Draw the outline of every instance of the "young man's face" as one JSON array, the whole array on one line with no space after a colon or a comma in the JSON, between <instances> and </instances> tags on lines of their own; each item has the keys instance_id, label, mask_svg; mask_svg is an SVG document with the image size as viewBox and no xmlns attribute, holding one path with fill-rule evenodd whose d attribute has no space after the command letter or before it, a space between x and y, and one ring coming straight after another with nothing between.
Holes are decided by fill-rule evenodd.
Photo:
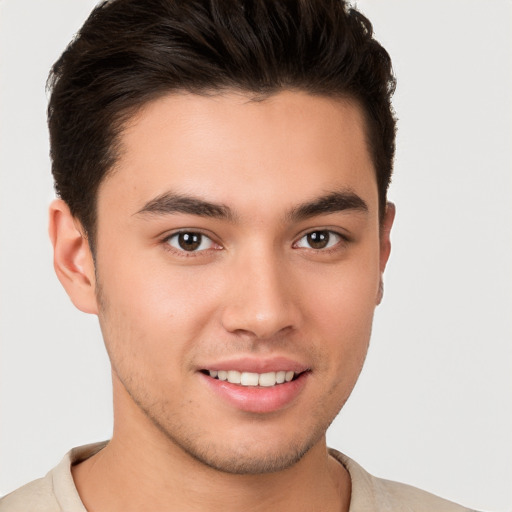
<instances>
[{"instance_id":1,"label":"young man's face","mask_svg":"<svg viewBox=\"0 0 512 512\"><path fill-rule=\"evenodd\" d=\"M279 470L297 461L306 451L324 440L325 430L348 398L362 367L369 340L373 314L379 295L379 282L389 251L388 236L379 237L378 199L375 173L366 143L362 115L356 104L285 91L258 102L236 93L205 97L194 95L170 95L146 106L121 135L122 149L118 166L99 188L96 263L99 319L113 367L116 429L162 432L173 446L222 471L254 473Z\"/></svg>"}]
</instances>

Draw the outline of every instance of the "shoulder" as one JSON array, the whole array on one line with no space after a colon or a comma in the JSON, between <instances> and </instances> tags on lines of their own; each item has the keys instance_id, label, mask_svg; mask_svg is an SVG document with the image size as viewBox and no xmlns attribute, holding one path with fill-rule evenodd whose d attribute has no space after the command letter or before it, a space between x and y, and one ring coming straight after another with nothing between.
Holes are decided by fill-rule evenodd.
<instances>
[{"instance_id":1,"label":"shoulder","mask_svg":"<svg viewBox=\"0 0 512 512\"><path fill-rule=\"evenodd\" d=\"M448 512L476 512L469 509L409 485L375 477L367 472L356 462L335 450L330 450L330 454L345 466L349 473L352 481L352 492L350 512L433 512L437 511Z\"/></svg>"},{"instance_id":2,"label":"shoulder","mask_svg":"<svg viewBox=\"0 0 512 512\"><path fill-rule=\"evenodd\" d=\"M60 512L61 509L54 493L51 472L46 477L35 480L29 483L0 499L0 512L29 512L33 511L42 512Z\"/></svg>"},{"instance_id":3,"label":"shoulder","mask_svg":"<svg viewBox=\"0 0 512 512\"><path fill-rule=\"evenodd\" d=\"M107 442L101 442L74 448L68 452L59 464L44 477L31 482L0 499L0 512L86 512L74 483L71 471L71 466L88 458L103 448Z\"/></svg>"}]
</instances>

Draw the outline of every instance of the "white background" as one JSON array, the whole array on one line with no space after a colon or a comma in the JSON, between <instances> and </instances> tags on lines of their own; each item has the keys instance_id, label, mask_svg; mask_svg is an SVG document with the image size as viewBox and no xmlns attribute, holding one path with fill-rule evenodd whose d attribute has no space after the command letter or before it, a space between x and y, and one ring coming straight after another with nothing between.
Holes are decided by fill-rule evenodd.
<instances>
[{"instance_id":1,"label":"white background","mask_svg":"<svg viewBox=\"0 0 512 512\"><path fill-rule=\"evenodd\" d=\"M378 308L368 362L352 397L330 430L328 443L350 455L375 475L407 482L463 504L486 511L512 510L512 419L511 276L512 3L507 0L473 1L363 0L358 5L373 21L377 37L391 53L399 82L394 104L400 118L395 176L389 197L398 204L392 255L386 278L385 302ZM50 247L46 233L46 210L52 195L45 115L45 80L49 69L95 3L90 0L0 0L0 287L1 392L0 495L46 472L73 446L108 438L111 432L111 399L109 368L96 319L75 311L53 274Z\"/></svg>"}]
</instances>

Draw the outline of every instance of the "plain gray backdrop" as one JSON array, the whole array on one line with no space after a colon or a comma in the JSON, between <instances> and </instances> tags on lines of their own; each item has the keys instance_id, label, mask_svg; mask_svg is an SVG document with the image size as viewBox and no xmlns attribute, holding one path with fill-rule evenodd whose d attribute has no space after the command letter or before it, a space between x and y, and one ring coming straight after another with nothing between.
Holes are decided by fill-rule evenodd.
<instances>
[{"instance_id":1,"label":"plain gray backdrop","mask_svg":"<svg viewBox=\"0 0 512 512\"><path fill-rule=\"evenodd\" d=\"M512 511L512 328L511 216L512 62L512 3L508 0L435 0L361 0L357 5L373 21L376 35L392 55L398 83L394 104L399 118L398 149L390 198L398 205L392 253L385 279L385 297L376 314L373 337L365 369L348 403L328 433L329 444L347 453L377 476L404 481L479 510ZM45 80L50 67L82 23L95 2L91 0L0 0L0 336L1 344L0 495L47 472L73 446L108 438L112 429L109 367L96 319L75 310L53 274L51 249L47 236L47 207L53 196L47 145Z\"/></svg>"}]
</instances>

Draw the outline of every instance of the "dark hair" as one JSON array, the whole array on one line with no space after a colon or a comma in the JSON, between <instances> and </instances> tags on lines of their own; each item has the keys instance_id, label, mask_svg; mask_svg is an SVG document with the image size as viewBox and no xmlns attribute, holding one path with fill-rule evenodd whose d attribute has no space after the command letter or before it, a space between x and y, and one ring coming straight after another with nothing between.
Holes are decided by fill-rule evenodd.
<instances>
[{"instance_id":1,"label":"dark hair","mask_svg":"<svg viewBox=\"0 0 512 512\"><path fill-rule=\"evenodd\" d=\"M51 94L48 110L52 164L56 191L83 226L92 245L95 236L97 190L104 177L114 165L118 156L118 139L124 123L144 104L172 91L184 91L206 94L234 88L264 97L284 89L298 89L312 94L355 99L362 106L365 116L368 143L376 171L381 217L385 207L387 190L391 177L395 145L395 119L390 101L395 85L389 54L373 37L372 25L367 18L341 0L106 0L95 8L81 29L51 70L48 84Z\"/></svg>"}]
</instances>

